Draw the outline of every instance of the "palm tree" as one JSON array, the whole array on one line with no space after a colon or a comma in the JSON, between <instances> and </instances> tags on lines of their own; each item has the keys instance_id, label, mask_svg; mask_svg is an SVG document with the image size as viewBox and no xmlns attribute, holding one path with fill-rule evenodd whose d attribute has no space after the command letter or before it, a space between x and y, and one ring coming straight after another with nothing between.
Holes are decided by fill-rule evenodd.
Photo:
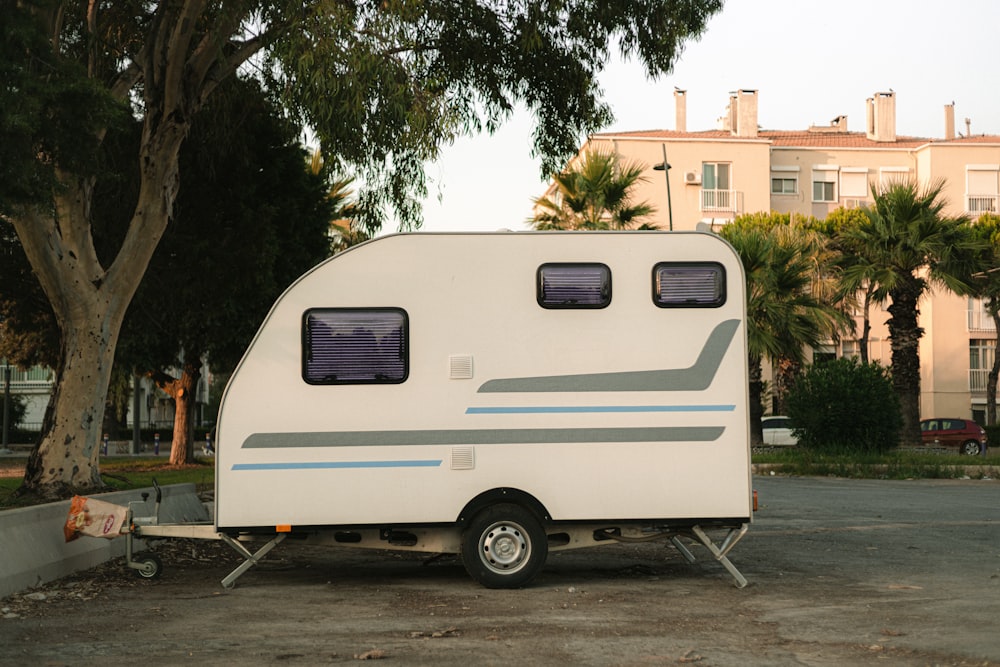
<instances>
[{"instance_id":1,"label":"palm tree","mask_svg":"<svg viewBox=\"0 0 1000 667\"><path fill-rule=\"evenodd\" d=\"M535 199L536 214L529 222L538 230L559 230L656 229L655 225L644 223L643 219L655 213L655 209L646 202L632 204L631 192L637 183L646 180L643 176L644 167L636 162L619 163L617 156L609 151L593 150L585 153L576 166L553 176L557 191L556 197Z\"/></svg>"},{"instance_id":2,"label":"palm tree","mask_svg":"<svg viewBox=\"0 0 1000 667\"><path fill-rule=\"evenodd\" d=\"M719 232L735 248L743 264L747 282L747 310L750 387L751 442L756 445L762 442L760 418L763 412L762 360L766 358L777 366L783 359L799 365L805 361L805 347L813 347L847 329L851 320L837 307L833 286L833 257L822 235L784 214L758 214L739 217Z\"/></svg>"},{"instance_id":3,"label":"palm tree","mask_svg":"<svg viewBox=\"0 0 1000 667\"><path fill-rule=\"evenodd\" d=\"M914 446L920 444L920 372L918 347L923 331L918 325L919 301L932 285L939 285L959 294L969 294L971 276L975 272L983 244L971 234L968 218L963 215L952 217L944 215L945 201L941 196L945 181L935 182L922 189L912 182L898 182L872 187L874 205L864 209L865 219L858 225L845 227L840 234L843 247L856 254L859 260L854 266L845 266L844 279L858 281L860 273L890 298L888 327L891 344L893 386L899 398L902 414L901 445Z\"/></svg>"},{"instance_id":4,"label":"palm tree","mask_svg":"<svg viewBox=\"0 0 1000 667\"><path fill-rule=\"evenodd\" d=\"M869 361L868 349L871 329L871 309L873 305L882 304L888 300L888 293L875 280L878 269L872 262L860 253L854 241L844 234L844 230L856 227L867 222L867 216L862 209L839 208L829 214L825 220L826 234L832 241L832 245L840 254L839 262L841 269L839 298L847 302L855 301L860 293L863 318L862 331L859 337L859 349L861 362L866 365Z\"/></svg>"}]
</instances>

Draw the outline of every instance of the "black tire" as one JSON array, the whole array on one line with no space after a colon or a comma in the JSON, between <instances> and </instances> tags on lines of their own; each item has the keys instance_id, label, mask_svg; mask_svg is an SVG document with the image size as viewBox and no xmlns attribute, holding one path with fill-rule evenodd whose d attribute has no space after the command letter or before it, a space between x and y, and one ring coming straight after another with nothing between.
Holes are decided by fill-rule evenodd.
<instances>
[{"instance_id":1,"label":"black tire","mask_svg":"<svg viewBox=\"0 0 1000 667\"><path fill-rule=\"evenodd\" d=\"M547 556L548 548L546 535L538 519L529 511L518 505L505 503L489 506L474 517L462 535L462 558L464 566L472 578L487 588L502 589L520 588L530 582L544 566Z\"/></svg>"},{"instance_id":2,"label":"black tire","mask_svg":"<svg viewBox=\"0 0 1000 667\"><path fill-rule=\"evenodd\" d=\"M140 578L149 579L158 579L162 573L163 566L159 557L153 554L144 554L132 561L142 566L134 570Z\"/></svg>"},{"instance_id":3,"label":"black tire","mask_svg":"<svg viewBox=\"0 0 1000 667\"><path fill-rule=\"evenodd\" d=\"M974 440L970 440L963 443L960 448L959 453L963 455L974 456L978 456L980 453L980 446L978 442Z\"/></svg>"}]
</instances>

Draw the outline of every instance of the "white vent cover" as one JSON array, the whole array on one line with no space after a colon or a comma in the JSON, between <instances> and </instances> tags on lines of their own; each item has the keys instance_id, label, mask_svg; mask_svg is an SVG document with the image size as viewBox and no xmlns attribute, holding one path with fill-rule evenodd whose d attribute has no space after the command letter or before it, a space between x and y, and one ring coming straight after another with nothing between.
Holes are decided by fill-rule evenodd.
<instances>
[{"instance_id":1,"label":"white vent cover","mask_svg":"<svg viewBox=\"0 0 1000 667\"><path fill-rule=\"evenodd\" d=\"M475 463L474 448L471 446L458 446L451 449L451 469L456 470L469 470L474 469Z\"/></svg>"},{"instance_id":2,"label":"white vent cover","mask_svg":"<svg viewBox=\"0 0 1000 667\"><path fill-rule=\"evenodd\" d=\"M473 379L473 360L472 355L466 354L461 355L453 355L449 356L449 379Z\"/></svg>"}]
</instances>

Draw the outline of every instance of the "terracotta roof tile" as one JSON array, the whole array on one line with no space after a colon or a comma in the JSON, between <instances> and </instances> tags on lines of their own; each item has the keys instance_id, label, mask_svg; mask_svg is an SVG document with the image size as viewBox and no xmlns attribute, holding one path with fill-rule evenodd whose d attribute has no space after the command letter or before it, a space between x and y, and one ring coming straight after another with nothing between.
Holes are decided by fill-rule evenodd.
<instances>
[{"instance_id":1,"label":"terracotta roof tile","mask_svg":"<svg viewBox=\"0 0 1000 667\"><path fill-rule=\"evenodd\" d=\"M756 139L735 137L731 132L723 130L713 130L693 132L682 132L661 129L636 131L596 133L594 137L611 137L674 140L681 139L700 140L767 141L776 146L802 147L857 148L915 148L928 144L965 143L1000 143L1000 135L984 135L969 137L960 137L950 141L939 139L903 136L897 135L896 142L881 142L868 139L865 133L855 132L821 132L760 130Z\"/></svg>"}]
</instances>

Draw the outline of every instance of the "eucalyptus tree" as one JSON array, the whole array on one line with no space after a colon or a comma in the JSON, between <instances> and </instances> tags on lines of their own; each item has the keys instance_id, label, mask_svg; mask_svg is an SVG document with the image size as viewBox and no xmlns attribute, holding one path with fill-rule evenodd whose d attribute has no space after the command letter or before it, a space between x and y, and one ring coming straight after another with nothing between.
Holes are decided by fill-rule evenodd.
<instances>
[{"instance_id":1,"label":"eucalyptus tree","mask_svg":"<svg viewBox=\"0 0 1000 667\"><path fill-rule=\"evenodd\" d=\"M891 369L894 388L899 398L902 420L901 445L914 446L920 444L920 377L919 342L924 330L918 324L920 301L934 285L965 295L972 289L972 276L980 266L983 242L972 235L968 218L964 215L950 216L945 214L946 202L942 195L944 181L938 181L921 187L910 181L894 181L884 185L872 187L873 205L864 209L865 218L859 225L846 227L840 231L843 246L857 255L860 261L843 269L845 280L859 284L868 280L890 299L888 324L891 347Z\"/></svg>"},{"instance_id":2,"label":"eucalyptus tree","mask_svg":"<svg viewBox=\"0 0 1000 667\"><path fill-rule=\"evenodd\" d=\"M742 261L747 280L747 324L750 389L751 443L762 443L761 418L763 411L762 361L767 358L775 366L784 359L799 365L805 361L805 350L833 337L850 326L849 319L837 305L834 296L834 257L828 250L823 236L798 220L793 222L787 214L770 213L740 216L718 232L734 247Z\"/></svg>"},{"instance_id":3,"label":"eucalyptus tree","mask_svg":"<svg viewBox=\"0 0 1000 667\"><path fill-rule=\"evenodd\" d=\"M722 0L673 1L575 0L559 3L470 0L418 3L402 0L307 2L284 0L251 1L99 2L79 0L4 1L0 29L0 215L12 223L55 316L60 336L57 382L41 440L29 459L21 492L52 498L99 487L98 440L114 354L124 314L172 215L179 183L178 154L195 116L221 83L240 69L256 74L294 120L310 125L330 160L355 169L367 186L358 201L373 228L391 208L407 226L419 223L419 200L426 192L423 164L437 156L439 147L463 133L496 128L522 102L539 122L533 140L545 173L550 173L577 147L580 136L608 124L612 116L596 81L613 45L641 60L649 76L669 71L686 41L699 35ZM104 260L97 255L93 235L95 187L101 171L95 157L109 129L138 116L143 126L133 168L139 175L138 195L116 252Z\"/></svg>"},{"instance_id":4,"label":"eucalyptus tree","mask_svg":"<svg viewBox=\"0 0 1000 667\"><path fill-rule=\"evenodd\" d=\"M553 176L556 192L554 196L535 199L536 213L530 223L538 230L617 230L637 228L656 229L653 225L643 221L656 211L648 202L632 203L632 190L643 180L644 167L636 162L622 162L614 152L601 150L589 150L583 154L578 162L567 169Z\"/></svg>"}]
</instances>

